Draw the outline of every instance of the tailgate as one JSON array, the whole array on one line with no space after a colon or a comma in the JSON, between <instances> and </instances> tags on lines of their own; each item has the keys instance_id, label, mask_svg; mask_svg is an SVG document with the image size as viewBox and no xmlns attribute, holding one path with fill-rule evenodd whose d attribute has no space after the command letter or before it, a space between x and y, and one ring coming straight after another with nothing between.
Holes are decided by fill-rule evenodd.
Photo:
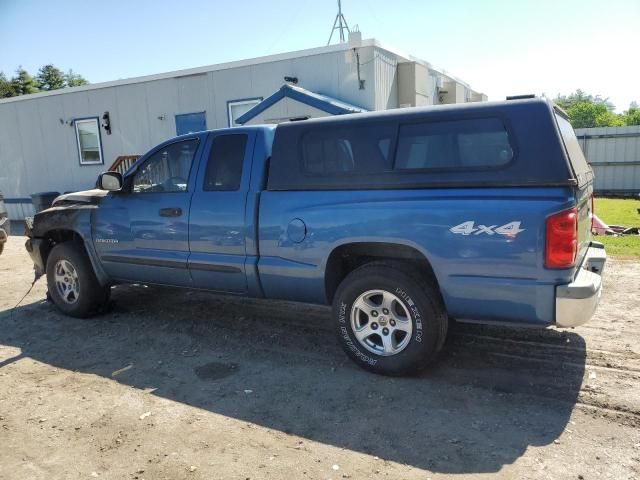
<instances>
[{"instance_id":1,"label":"tailgate","mask_svg":"<svg viewBox=\"0 0 640 480\"><path fill-rule=\"evenodd\" d=\"M572 126L561 112L556 111L555 115L558 126L565 148L567 156L578 183L576 190L576 207L578 210L578 248L576 264L580 265L588 249L591 239L592 196L593 194L593 172L586 160Z\"/></svg>"}]
</instances>

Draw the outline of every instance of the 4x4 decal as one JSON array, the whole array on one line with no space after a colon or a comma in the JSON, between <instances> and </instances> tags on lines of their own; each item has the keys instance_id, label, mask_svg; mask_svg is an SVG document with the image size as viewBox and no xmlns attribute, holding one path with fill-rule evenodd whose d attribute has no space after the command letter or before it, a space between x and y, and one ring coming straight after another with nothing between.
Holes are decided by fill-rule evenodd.
<instances>
[{"instance_id":1,"label":"4x4 decal","mask_svg":"<svg viewBox=\"0 0 640 480\"><path fill-rule=\"evenodd\" d=\"M515 237L519 233L526 229L520 229L521 221L514 221L501 226L493 225L489 225L489 226L481 224L475 225L475 221L466 221L449 229L449 231L455 234L468 235L478 235L483 234L492 235L496 234Z\"/></svg>"}]
</instances>

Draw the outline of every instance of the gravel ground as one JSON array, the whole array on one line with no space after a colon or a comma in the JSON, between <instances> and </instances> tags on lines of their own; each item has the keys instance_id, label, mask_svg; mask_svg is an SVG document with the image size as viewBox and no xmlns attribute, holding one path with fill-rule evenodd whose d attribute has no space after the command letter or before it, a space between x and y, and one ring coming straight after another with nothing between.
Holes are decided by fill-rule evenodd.
<instances>
[{"instance_id":1,"label":"gravel ground","mask_svg":"<svg viewBox=\"0 0 640 480\"><path fill-rule=\"evenodd\" d=\"M344 356L332 334L328 309L297 304L221 297L207 293L138 285L114 287L110 311L87 321L64 317L45 301L45 283L42 278L18 308L11 309L28 289L34 275L21 237L11 237L0 263L0 479L261 479L265 478L356 479L500 478L541 479L640 479L640 262L610 260L605 273L605 289L599 311L588 325L569 331L455 325L438 363L418 378L384 378L359 370Z\"/></svg>"}]
</instances>

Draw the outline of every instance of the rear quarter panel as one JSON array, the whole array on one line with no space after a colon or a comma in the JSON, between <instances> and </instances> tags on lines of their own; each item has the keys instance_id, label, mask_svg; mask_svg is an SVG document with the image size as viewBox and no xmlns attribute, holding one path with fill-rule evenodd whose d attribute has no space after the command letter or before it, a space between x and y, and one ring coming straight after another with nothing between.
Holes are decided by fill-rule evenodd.
<instances>
[{"instance_id":1,"label":"rear quarter panel","mask_svg":"<svg viewBox=\"0 0 640 480\"><path fill-rule=\"evenodd\" d=\"M314 191L267 191L262 193L259 223L260 254L259 263L260 278L265 295L269 297L317 303L326 303L324 280L326 262L333 250L343 244L354 242L385 242L405 245L416 249L430 262L436 275L449 314L455 318L545 324L554 322L554 285L570 282L574 270L548 270L544 268L544 226L546 216L576 204L572 190L564 187L535 188L482 188L402 190ZM306 227L303 241L296 242L289 226L294 219L301 219ZM496 234L494 229L512 222L520 222L520 232L515 235ZM477 230L467 235L452 232L451 227L473 221ZM495 233L489 233L478 225L483 225Z\"/></svg>"}]
</instances>

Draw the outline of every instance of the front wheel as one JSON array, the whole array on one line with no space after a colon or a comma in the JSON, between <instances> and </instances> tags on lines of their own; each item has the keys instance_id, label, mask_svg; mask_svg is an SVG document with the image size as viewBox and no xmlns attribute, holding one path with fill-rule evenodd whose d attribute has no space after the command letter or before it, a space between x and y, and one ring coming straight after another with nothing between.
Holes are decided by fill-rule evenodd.
<instances>
[{"instance_id":1,"label":"front wheel","mask_svg":"<svg viewBox=\"0 0 640 480\"><path fill-rule=\"evenodd\" d=\"M98 311L108 301L110 289L99 284L87 255L79 246L72 242L66 242L56 245L51 251L47 260L46 271L48 288L48 292L55 305L65 314L76 317L86 317Z\"/></svg>"},{"instance_id":2,"label":"front wheel","mask_svg":"<svg viewBox=\"0 0 640 480\"><path fill-rule=\"evenodd\" d=\"M399 375L416 373L433 360L445 341L448 319L437 288L426 280L408 264L375 262L360 267L348 274L339 287L334 298L333 307L338 337L343 348L349 357L362 367L373 372L388 375Z\"/></svg>"}]
</instances>

